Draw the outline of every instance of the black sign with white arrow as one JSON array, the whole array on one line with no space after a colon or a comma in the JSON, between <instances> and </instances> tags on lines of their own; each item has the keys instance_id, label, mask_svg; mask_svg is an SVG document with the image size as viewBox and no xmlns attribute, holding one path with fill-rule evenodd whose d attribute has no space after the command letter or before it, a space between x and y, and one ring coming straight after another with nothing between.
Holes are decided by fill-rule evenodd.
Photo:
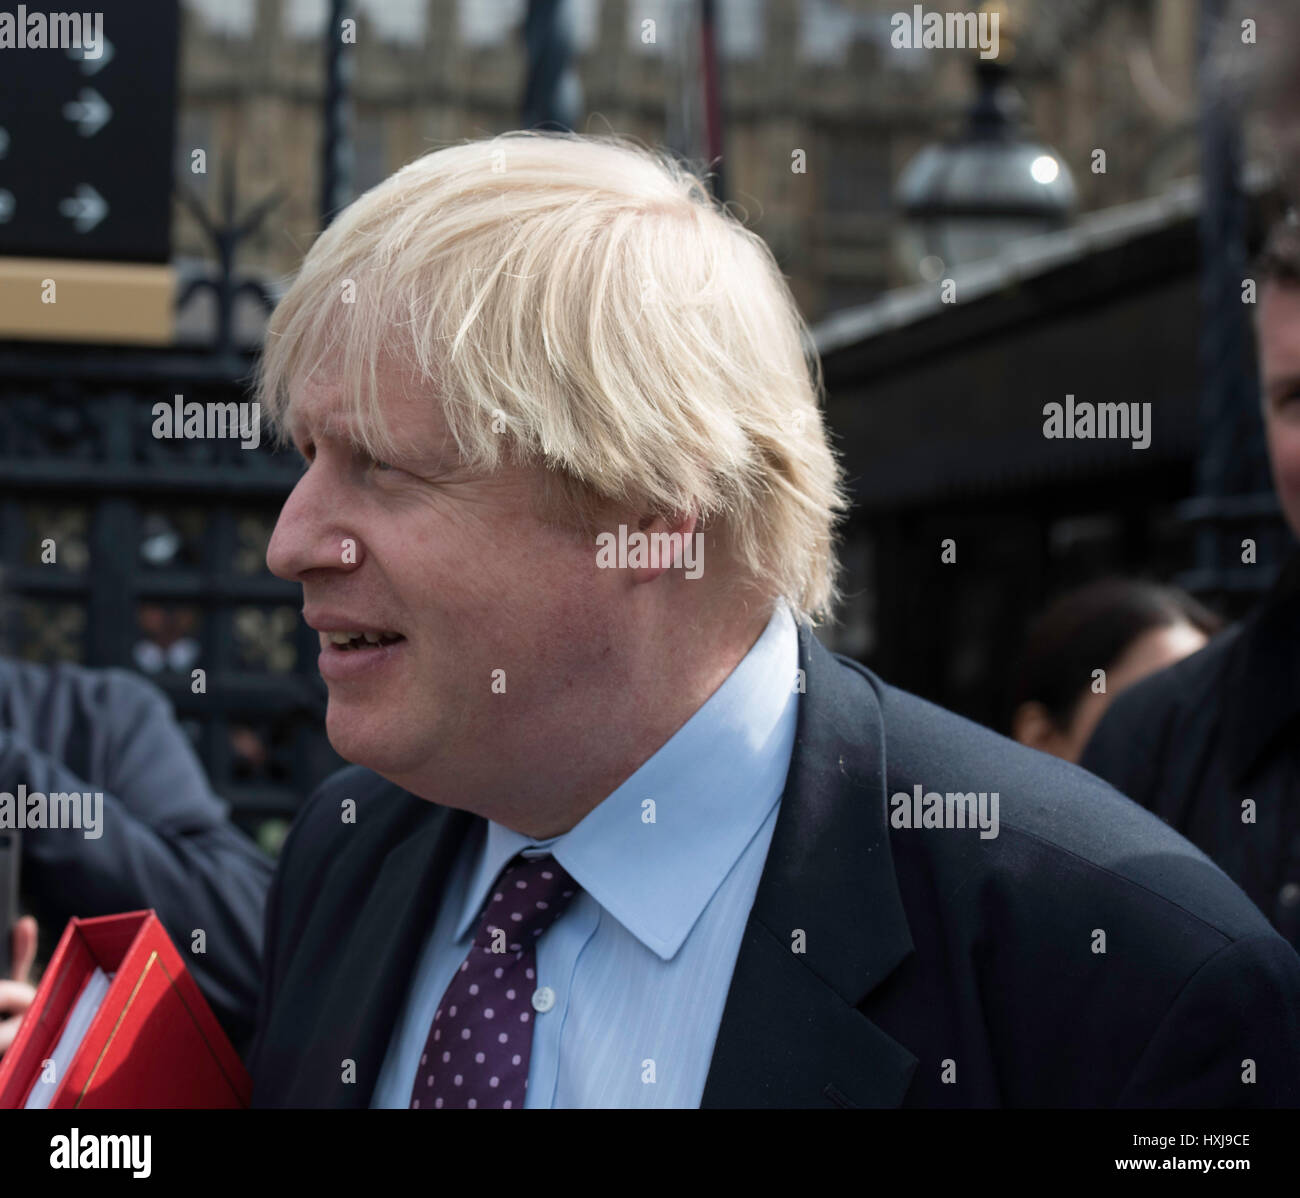
<instances>
[{"instance_id":1,"label":"black sign with white arrow","mask_svg":"<svg viewBox=\"0 0 1300 1198\"><path fill-rule=\"evenodd\" d=\"M169 260L178 23L177 0L96 0L95 10L103 12L102 45L92 47L93 57L74 47L0 47L0 255L152 262Z\"/></svg>"}]
</instances>

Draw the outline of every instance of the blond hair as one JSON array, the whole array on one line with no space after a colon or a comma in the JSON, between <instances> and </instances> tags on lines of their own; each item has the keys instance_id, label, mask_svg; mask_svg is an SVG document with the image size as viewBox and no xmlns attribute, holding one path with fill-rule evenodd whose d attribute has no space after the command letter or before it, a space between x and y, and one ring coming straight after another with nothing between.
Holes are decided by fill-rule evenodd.
<instances>
[{"instance_id":1,"label":"blond hair","mask_svg":"<svg viewBox=\"0 0 1300 1198\"><path fill-rule=\"evenodd\" d=\"M718 521L747 578L771 599L783 597L804 620L826 616L835 597L834 522L846 504L819 407L824 381L803 320L768 246L714 201L701 180L671 157L620 138L526 132L458 144L424 155L357 199L318 238L272 318L259 374L259 397L279 440L285 440L291 386L326 365L342 382L364 449L381 459L395 451L376 383L380 362L396 364L442 405L449 432L469 469L494 470L504 459L541 462L560 476L577 515L583 496L667 517L695 513L704 528Z\"/></svg>"}]
</instances>

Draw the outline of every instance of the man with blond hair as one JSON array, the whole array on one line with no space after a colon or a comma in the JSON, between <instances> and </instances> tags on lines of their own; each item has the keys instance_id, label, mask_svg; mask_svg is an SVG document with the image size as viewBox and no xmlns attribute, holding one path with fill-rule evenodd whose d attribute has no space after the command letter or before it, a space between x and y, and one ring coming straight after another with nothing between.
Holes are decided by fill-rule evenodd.
<instances>
[{"instance_id":1,"label":"man with blond hair","mask_svg":"<svg viewBox=\"0 0 1300 1198\"><path fill-rule=\"evenodd\" d=\"M517 133L431 152L357 200L318 240L271 321L259 397L306 464L267 549L273 572L303 584L305 621L319 632L330 741L351 763L306 804L286 841L268 905L262 998L250 1062L257 1105L377 1107L1016 1106L1278 1105L1300 1098L1300 961L1232 883L1189 844L1101 782L903 693L822 647L810 629L835 601L834 524L846 501L819 407L820 373L789 291L764 242L713 203L700 180L668 158L616 139Z\"/></svg>"}]
</instances>

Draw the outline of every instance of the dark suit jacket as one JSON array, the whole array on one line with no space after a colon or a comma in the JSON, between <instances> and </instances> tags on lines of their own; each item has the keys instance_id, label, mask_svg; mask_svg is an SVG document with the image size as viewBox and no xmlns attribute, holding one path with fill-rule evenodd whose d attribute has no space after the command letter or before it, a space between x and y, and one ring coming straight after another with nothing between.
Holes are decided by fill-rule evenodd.
<instances>
[{"instance_id":1,"label":"dark suit jacket","mask_svg":"<svg viewBox=\"0 0 1300 1198\"><path fill-rule=\"evenodd\" d=\"M1094 731L1081 765L1110 782L1196 844L1235 880L1290 944L1300 948L1300 553L1296 551L1263 603L1238 625L1215 638L1203 650L1119 693ZM1243 800L1254 802L1254 822L1243 822Z\"/></svg>"},{"instance_id":2,"label":"dark suit jacket","mask_svg":"<svg viewBox=\"0 0 1300 1198\"><path fill-rule=\"evenodd\" d=\"M1300 960L1231 881L1190 844L1091 774L1029 750L887 685L856 664L832 656L802 628L799 661L807 673L796 744L774 835L744 934L703 1095L705 1107L1088 1106L1249 1106L1300 1102ZM257 1038L250 1058L256 1106L367 1106L455 853L477 816L412 797L365 770L349 769L329 780L304 809L288 838L269 900ZM985 840L972 830L892 828L887 800L918 782L928 791L999 791L1000 834ZM356 824L342 823L340 803L356 800ZM796 928L805 931L806 952L791 951ZM355 1062L355 1083L341 1081L345 1061ZM1105 954L1093 952L1097 929L1105 931Z\"/></svg>"}]
</instances>

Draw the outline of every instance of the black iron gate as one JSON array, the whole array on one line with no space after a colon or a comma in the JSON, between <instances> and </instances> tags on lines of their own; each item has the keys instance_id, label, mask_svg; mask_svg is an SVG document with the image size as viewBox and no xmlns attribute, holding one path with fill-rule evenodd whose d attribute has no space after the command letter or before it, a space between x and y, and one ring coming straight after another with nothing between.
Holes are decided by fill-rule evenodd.
<instances>
[{"instance_id":1,"label":"black iron gate","mask_svg":"<svg viewBox=\"0 0 1300 1198\"><path fill-rule=\"evenodd\" d=\"M300 468L289 456L227 438L166 440L153 436L154 404L183 396L186 401L227 403L245 400L254 360L249 354L0 342L0 559L4 580L3 652L27 660L134 669L168 693L218 792L231 801L235 820L273 850L286 822L320 779L341 764L323 733L325 691L316 671L317 635L302 623L300 588L269 575L264 560L267 540Z\"/></svg>"}]
</instances>

